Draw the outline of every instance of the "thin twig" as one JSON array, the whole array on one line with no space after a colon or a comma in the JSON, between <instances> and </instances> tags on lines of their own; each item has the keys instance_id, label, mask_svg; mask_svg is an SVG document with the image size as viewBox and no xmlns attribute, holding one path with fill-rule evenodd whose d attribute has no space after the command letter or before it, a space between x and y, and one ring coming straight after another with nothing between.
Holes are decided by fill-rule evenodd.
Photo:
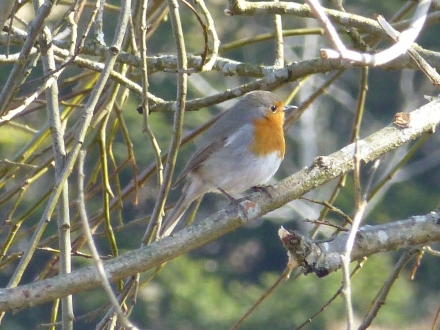
<instances>
[{"instance_id":1,"label":"thin twig","mask_svg":"<svg viewBox=\"0 0 440 330\"><path fill-rule=\"evenodd\" d=\"M65 183L74 165L84 140L92 118L94 109L105 86L115 63L122 43L128 22L129 13L130 13L131 0L126 0L120 14L118 25L115 31L115 36L112 45L109 50L105 63L104 68L96 83L84 110L84 113L81 119L75 139L64 167L57 180L42 216L40 219L31 239L32 242L39 242L40 239L46 227L49 222ZM27 249L10 280L7 287L15 287L19 282L23 274L35 251L36 245L34 244Z\"/></svg>"},{"instance_id":2,"label":"thin twig","mask_svg":"<svg viewBox=\"0 0 440 330\"><path fill-rule=\"evenodd\" d=\"M406 152L405 156L398 162L380 182L376 184L376 185L369 194L366 201L370 201L382 188L386 183L390 182L399 169L400 169L413 157L415 153L426 141L431 135L429 134L425 134L419 139L415 143L410 150Z\"/></svg>"},{"instance_id":3,"label":"thin twig","mask_svg":"<svg viewBox=\"0 0 440 330\"><path fill-rule=\"evenodd\" d=\"M439 308L438 308L435 316L433 322L431 329L432 330L436 330L436 326L440 318L440 305Z\"/></svg>"},{"instance_id":4,"label":"thin twig","mask_svg":"<svg viewBox=\"0 0 440 330\"><path fill-rule=\"evenodd\" d=\"M266 298L270 296L283 280L285 280L288 275L290 274L291 270L288 268L286 268L272 286L265 291L263 295L260 296L260 297L243 316L231 327L231 330L237 330L241 325L254 311ZM302 273L298 271L292 279L293 281L297 279Z\"/></svg>"},{"instance_id":5,"label":"thin twig","mask_svg":"<svg viewBox=\"0 0 440 330\"><path fill-rule=\"evenodd\" d=\"M203 71L203 67L205 67L206 58L207 58L209 51L208 29L208 28L198 13L195 9L189 2L185 0L181 0L183 4L185 4L194 14L196 18L200 25L201 25L203 34L204 42L204 50L202 54L201 55L202 62L201 63L201 71ZM211 67L212 69L212 64Z\"/></svg>"},{"instance_id":6,"label":"thin twig","mask_svg":"<svg viewBox=\"0 0 440 330\"><path fill-rule=\"evenodd\" d=\"M83 168L84 170L85 151L79 152L78 163L78 209L82 222L83 233L86 237L88 247L93 259L97 273L100 278L101 285L103 288L116 314L121 325L129 329L137 330L137 328L127 318L122 310L118 300L115 296L108 280L101 260L92 236L89 225L88 218L86 211L84 192L84 175Z\"/></svg>"},{"instance_id":7,"label":"thin twig","mask_svg":"<svg viewBox=\"0 0 440 330\"><path fill-rule=\"evenodd\" d=\"M332 44L336 50L328 49L321 49L321 57L326 59L333 58L341 58L368 65L381 65L389 62L406 52L419 34L425 22L428 11L430 6L431 0L420 0L417 7L410 25L402 34L402 36L397 43L382 51L375 54L361 53L347 49L338 35L333 25L322 7L317 0L306 0L315 16L320 22L326 31Z\"/></svg>"},{"instance_id":8,"label":"thin twig","mask_svg":"<svg viewBox=\"0 0 440 330\"><path fill-rule=\"evenodd\" d=\"M356 210L351 229L347 240L345 253L341 254L343 281L343 288L342 293L345 300L345 305L347 324L347 330L352 329L354 320L352 300L351 281L349 274L349 265L351 262L351 255L357 233L365 211L366 205L365 201L362 200L360 179L360 160L359 139L356 137L354 144L355 149L353 163L354 161L354 166L355 200Z\"/></svg>"},{"instance_id":9,"label":"thin twig","mask_svg":"<svg viewBox=\"0 0 440 330\"><path fill-rule=\"evenodd\" d=\"M437 88L440 88L440 76L434 68L428 64L426 60L419 54L415 48L411 46L408 50L408 52L413 59L417 64L422 72L426 73L425 74ZM378 16L377 20L382 27L387 33L387 34L397 42L401 39L405 37L404 35L400 33L391 26L382 16Z\"/></svg>"},{"instance_id":10,"label":"thin twig","mask_svg":"<svg viewBox=\"0 0 440 330\"><path fill-rule=\"evenodd\" d=\"M48 115L51 126L50 130L52 138L52 146L55 164L55 181L59 179L63 169L67 154L64 139L64 131L60 115L60 111L58 101L58 87L56 79L52 79L52 83L45 91L47 103ZM66 274L71 272L71 249L70 226L71 228L69 209L69 196L68 183L66 179L64 183L59 202L57 204L57 219L60 254L59 252L60 264L59 274ZM53 49L51 45L51 33L49 27L44 27L42 36L39 41L44 45L42 57L44 72L46 73L52 71L55 67L55 63ZM73 329L73 307L72 296L68 296L61 299L62 305L62 322L64 330Z\"/></svg>"},{"instance_id":11,"label":"thin twig","mask_svg":"<svg viewBox=\"0 0 440 330\"><path fill-rule=\"evenodd\" d=\"M217 34L212 16L203 0L194 0L195 4L201 9L207 23L207 33L211 35L212 41L212 47L211 52L209 56L210 57L208 61L205 60L203 65L200 71L210 71L213 67L217 60L218 55L219 51L220 41Z\"/></svg>"},{"instance_id":12,"label":"thin twig","mask_svg":"<svg viewBox=\"0 0 440 330\"><path fill-rule=\"evenodd\" d=\"M230 42L231 43L224 44L219 47L219 52L221 53L240 47L250 45L256 43L274 39L276 38L276 33L275 32L271 33L266 33L255 36L234 41ZM324 28L298 28L300 29L282 30L282 36L285 37L300 36L307 35L324 35Z\"/></svg>"},{"instance_id":13,"label":"thin twig","mask_svg":"<svg viewBox=\"0 0 440 330\"><path fill-rule=\"evenodd\" d=\"M439 257L440 257L440 251L434 250L429 246L426 246L422 249L425 251L429 253L434 256Z\"/></svg>"},{"instance_id":14,"label":"thin twig","mask_svg":"<svg viewBox=\"0 0 440 330\"><path fill-rule=\"evenodd\" d=\"M117 298L118 304L116 305L120 308L121 305L125 302L126 298L130 293L131 292L137 290L137 283L131 279L130 279L128 283L125 283L123 290L120 292ZM109 324L111 319L114 318L115 312L116 314L116 310L113 306L108 310L106 314L102 319L96 326L95 329L104 329L106 325L108 325ZM129 318L130 312L127 310L124 315L127 320ZM107 308L109 307L104 305L102 309Z\"/></svg>"},{"instance_id":15,"label":"thin twig","mask_svg":"<svg viewBox=\"0 0 440 330\"><path fill-rule=\"evenodd\" d=\"M153 149L154 158L156 163L157 182L160 188L163 182L163 166L161 158L161 150L156 138L150 126L149 122L150 108L149 110L148 91L149 86L148 79L147 48L147 41L146 37L147 33L147 8L148 0L142 0L142 9L140 31L140 35L141 39L140 44L141 66L142 76L142 86L143 130L148 136Z\"/></svg>"},{"instance_id":16,"label":"thin twig","mask_svg":"<svg viewBox=\"0 0 440 330\"><path fill-rule=\"evenodd\" d=\"M302 329L305 325L309 324L309 323L329 306L341 293L343 289L343 286L341 286L329 300L315 313L312 316L308 317L306 321L305 321L296 328L293 330L298 330ZM350 278L352 278L359 272L363 265L366 260L361 260L356 266L353 270L350 275Z\"/></svg>"},{"instance_id":17,"label":"thin twig","mask_svg":"<svg viewBox=\"0 0 440 330\"><path fill-rule=\"evenodd\" d=\"M405 265L414 254L419 252L419 248L416 248L405 251L402 255L387 279L384 283L375 299L374 303L365 317L362 323L357 330L367 329L375 318L380 308L385 305L387 295L388 295L393 285L397 279L400 273Z\"/></svg>"},{"instance_id":18,"label":"thin twig","mask_svg":"<svg viewBox=\"0 0 440 330\"><path fill-rule=\"evenodd\" d=\"M273 22L274 20L275 38L276 46L274 67L276 68L280 68L284 66L284 46L283 35L282 31L283 31L281 15L274 15ZM279 2L279 0L274 0L275 2Z\"/></svg>"},{"instance_id":19,"label":"thin twig","mask_svg":"<svg viewBox=\"0 0 440 330\"><path fill-rule=\"evenodd\" d=\"M171 140L164 172L164 179L159 191L155 206L153 210L149 224L142 240L143 244L147 244L151 242L153 233L156 232L156 239L159 238L162 217L164 212L164 208L167 196L170 189L172 176L173 173L181 139L184 114L187 90L187 62L184 38L180 18L178 0L168 0L170 11L170 15L176 47L178 60L177 89L177 93L175 107L173 136Z\"/></svg>"},{"instance_id":20,"label":"thin twig","mask_svg":"<svg viewBox=\"0 0 440 330\"><path fill-rule=\"evenodd\" d=\"M344 219L346 223L350 224L354 221L350 218L350 216L344 213L344 212L327 201L323 201L323 202L308 198L302 197L301 198L301 199L314 203L319 204L323 206L329 211L331 211L340 216ZM320 217L319 220L322 220Z\"/></svg>"}]
</instances>

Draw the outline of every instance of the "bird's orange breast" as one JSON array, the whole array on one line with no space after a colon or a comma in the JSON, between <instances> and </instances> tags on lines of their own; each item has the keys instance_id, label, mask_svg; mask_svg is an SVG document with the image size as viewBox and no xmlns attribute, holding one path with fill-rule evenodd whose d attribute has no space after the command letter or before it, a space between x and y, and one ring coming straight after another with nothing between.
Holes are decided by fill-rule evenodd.
<instances>
[{"instance_id":1,"label":"bird's orange breast","mask_svg":"<svg viewBox=\"0 0 440 330\"><path fill-rule=\"evenodd\" d=\"M267 116L253 120L254 128L254 143L250 146L250 150L257 156L265 156L274 152L278 152L281 159L284 159L285 149L285 144L283 128L284 118L284 114L283 110L284 106L281 101L277 106L278 110L273 113L269 108L268 111Z\"/></svg>"}]
</instances>

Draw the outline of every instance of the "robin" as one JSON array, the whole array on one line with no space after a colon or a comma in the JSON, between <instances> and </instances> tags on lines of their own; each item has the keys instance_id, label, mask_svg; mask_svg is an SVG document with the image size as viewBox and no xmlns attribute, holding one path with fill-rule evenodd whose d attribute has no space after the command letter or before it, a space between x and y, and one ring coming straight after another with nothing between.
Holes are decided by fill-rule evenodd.
<instances>
[{"instance_id":1,"label":"robin","mask_svg":"<svg viewBox=\"0 0 440 330\"><path fill-rule=\"evenodd\" d=\"M191 203L208 192L222 192L232 203L237 201L228 193L240 193L252 187L259 186L265 183L276 173L285 154L285 144L283 128L284 118L284 111L296 108L295 106L285 106L282 100L276 95L267 91L256 91L247 94L209 128L201 145L193 155L173 186L177 186L187 177L181 196L165 220L161 232L161 236L168 236Z\"/></svg>"}]
</instances>

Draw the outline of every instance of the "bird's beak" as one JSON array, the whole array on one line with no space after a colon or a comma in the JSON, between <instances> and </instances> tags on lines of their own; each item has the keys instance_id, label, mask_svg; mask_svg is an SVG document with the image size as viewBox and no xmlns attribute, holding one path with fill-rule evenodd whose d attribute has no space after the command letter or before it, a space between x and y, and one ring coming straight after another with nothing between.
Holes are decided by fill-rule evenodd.
<instances>
[{"instance_id":1,"label":"bird's beak","mask_svg":"<svg viewBox=\"0 0 440 330\"><path fill-rule=\"evenodd\" d=\"M298 109L298 107L293 105L285 105L284 109L282 110L287 114L285 115L289 115L293 110Z\"/></svg>"}]
</instances>

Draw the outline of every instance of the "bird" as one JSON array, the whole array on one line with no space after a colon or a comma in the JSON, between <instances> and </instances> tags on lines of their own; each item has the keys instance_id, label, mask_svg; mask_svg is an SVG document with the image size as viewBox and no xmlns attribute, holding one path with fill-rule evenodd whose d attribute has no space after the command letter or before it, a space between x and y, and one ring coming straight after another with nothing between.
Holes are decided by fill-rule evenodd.
<instances>
[{"instance_id":1,"label":"bird","mask_svg":"<svg viewBox=\"0 0 440 330\"><path fill-rule=\"evenodd\" d=\"M253 187L260 187L273 177L277 171L284 157L285 151L285 143L283 127L285 111L297 108L296 106L286 106L281 98L269 91L255 91L246 94L209 128L203 137L199 147L192 156L172 187L177 187L186 179L181 196L163 222L159 237L169 236L188 207L197 199L209 192L220 192L232 202L237 201L229 194L243 192Z\"/></svg>"}]
</instances>

